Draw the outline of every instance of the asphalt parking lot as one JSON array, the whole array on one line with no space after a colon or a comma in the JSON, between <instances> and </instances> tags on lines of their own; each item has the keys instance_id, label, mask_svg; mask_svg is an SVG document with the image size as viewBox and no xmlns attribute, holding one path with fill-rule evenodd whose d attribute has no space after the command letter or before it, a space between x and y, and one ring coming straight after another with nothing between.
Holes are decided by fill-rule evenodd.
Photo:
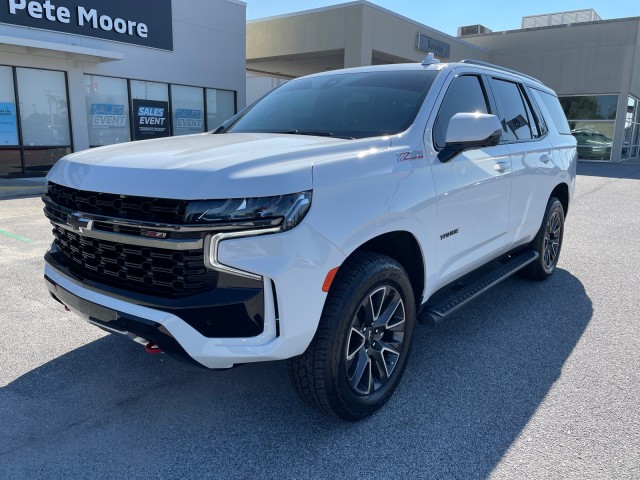
<instances>
[{"instance_id":1,"label":"asphalt parking lot","mask_svg":"<svg viewBox=\"0 0 640 480\"><path fill-rule=\"evenodd\" d=\"M162 356L148 356L141 347L117 335L108 335L68 313L48 297L42 279L42 256L51 239L38 197L0 201L0 478L367 478L577 478L640 478L640 165L580 164L577 194L569 213L559 269L550 280L541 284L514 277L463 309L453 318L432 330L417 328L411 361L398 391L383 411L363 422L350 425L329 419L304 405L289 385L284 362L252 365L224 372L199 370Z\"/></svg>"}]
</instances>

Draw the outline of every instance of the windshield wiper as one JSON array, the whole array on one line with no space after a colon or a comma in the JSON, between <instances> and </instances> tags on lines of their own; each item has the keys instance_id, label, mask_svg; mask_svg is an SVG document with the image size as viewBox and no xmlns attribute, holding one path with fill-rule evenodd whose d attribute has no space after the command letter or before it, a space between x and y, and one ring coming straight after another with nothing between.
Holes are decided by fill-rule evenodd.
<instances>
[{"instance_id":1,"label":"windshield wiper","mask_svg":"<svg viewBox=\"0 0 640 480\"><path fill-rule=\"evenodd\" d=\"M354 140L354 137L346 136L335 136L332 132L322 131L302 131L296 129L283 132L280 133L299 135L317 136L338 138Z\"/></svg>"}]
</instances>

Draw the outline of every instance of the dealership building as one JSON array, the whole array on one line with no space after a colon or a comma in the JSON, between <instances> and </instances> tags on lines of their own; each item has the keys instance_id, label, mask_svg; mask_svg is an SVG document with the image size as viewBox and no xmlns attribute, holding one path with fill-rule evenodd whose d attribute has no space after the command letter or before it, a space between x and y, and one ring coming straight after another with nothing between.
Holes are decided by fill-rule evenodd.
<instances>
[{"instance_id":1,"label":"dealership building","mask_svg":"<svg viewBox=\"0 0 640 480\"><path fill-rule=\"evenodd\" d=\"M578 154L584 160L619 162L640 158L640 17L603 20L591 9L522 18L521 29L493 33L487 26L475 25L460 28L456 38L366 1L357 1L339 5L251 21L247 25L247 44L248 100L253 100L285 80L304 75L338 68L420 61L431 51L442 61L477 60L500 65L520 71L539 79L558 93L578 143Z\"/></svg>"},{"instance_id":2,"label":"dealership building","mask_svg":"<svg viewBox=\"0 0 640 480\"><path fill-rule=\"evenodd\" d=\"M112 0L102 2L93 0L0 0L0 178L14 178L44 175L54 162L67 153L93 147L148 138L195 133L215 128L235 113L245 102L246 3L234 0Z\"/></svg>"},{"instance_id":3,"label":"dealership building","mask_svg":"<svg viewBox=\"0 0 640 480\"><path fill-rule=\"evenodd\" d=\"M0 0L0 179L44 176L54 162L71 151L134 140L195 133L213 129L255 99L286 81L307 74L347 67L421 61L429 51L442 61L473 59L501 65L537 77L558 93L578 143L579 156L584 160L620 162L640 158L640 17L604 20L591 10L525 17L520 29L496 33L478 24L461 28L454 37L363 0L328 7L246 22L246 3L234 0L112 0Z\"/></svg>"}]
</instances>

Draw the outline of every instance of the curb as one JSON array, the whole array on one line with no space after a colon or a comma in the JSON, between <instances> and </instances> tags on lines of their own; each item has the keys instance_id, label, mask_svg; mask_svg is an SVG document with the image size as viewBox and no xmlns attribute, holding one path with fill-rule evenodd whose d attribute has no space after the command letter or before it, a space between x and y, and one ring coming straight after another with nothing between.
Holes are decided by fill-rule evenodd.
<instances>
[{"instance_id":1,"label":"curb","mask_svg":"<svg viewBox=\"0 0 640 480\"><path fill-rule=\"evenodd\" d=\"M18 198L27 197L41 196L45 191L45 187L38 187L18 189L14 189L6 190L0 187L0 200L6 200Z\"/></svg>"},{"instance_id":2,"label":"curb","mask_svg":"<svg viewBox=\"0 0 640 480\"><path fill-rule=\"evenodd\" d=\"M0 200L41 195L45 192L45 178L38 178L35 179L0 180Z\"/></svg>"}]
</instances>

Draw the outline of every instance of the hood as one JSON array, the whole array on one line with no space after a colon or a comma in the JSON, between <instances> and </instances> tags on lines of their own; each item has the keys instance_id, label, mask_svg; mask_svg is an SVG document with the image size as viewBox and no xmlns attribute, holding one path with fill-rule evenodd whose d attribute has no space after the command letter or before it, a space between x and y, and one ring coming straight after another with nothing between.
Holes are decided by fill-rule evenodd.
<instances>
[{"instance_id":1,"label":"hood","mask_svg":"<svg viewBox=\"0 0 640 480\"><path fill-rule=\"evenodd\" d=\"M82 190L129 195L163 198L177 198L187 200L279 195L312 189L312 166L316 162L342 155L351 156L372 148L389 148L389 138L381 139L346 140L324 137L278 134L262 134L232 133L228 134L203 134L127 143L98 148L72 154L58 161L47 177L49 181Z\"/></svg>"}]
</instances>

